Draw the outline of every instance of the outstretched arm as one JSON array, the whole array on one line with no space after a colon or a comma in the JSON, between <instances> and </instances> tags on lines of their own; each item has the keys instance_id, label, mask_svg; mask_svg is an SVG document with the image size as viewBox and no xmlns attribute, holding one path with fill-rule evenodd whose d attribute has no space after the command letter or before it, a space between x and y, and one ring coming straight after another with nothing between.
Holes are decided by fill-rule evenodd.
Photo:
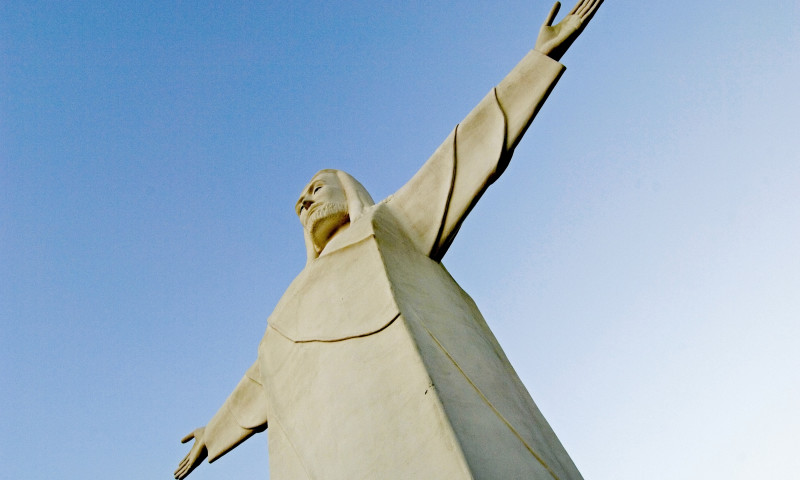
<instances>
[{"instance_id":1,"label":"outstretched arm","mask_svg":"<svg viewBox=\"0 0 800 480\"><path fill-rule=\"evenodd\" d=\"M563 55L588 24L603 0L580 0L569 13L558 24L552 25L561 6L560 2L555 3L540 30L534 49L496 88L498 101L507 119L506 151L512 152L533 120L544 99L539 100L537 91L532 86L532 80L542 76L538 66L539 62L533 61L537 52L558 62Z\"/></svg>"},{"instance_id":2,"label":"outstretched arm","mask_svg":"<svg viewBox=\"0 0 800 480\"><path fill-rule=\"evenodd\" d=\"M176 479L183 479L188 475L207 457L211 463L253 435L267 429L267 396L262 383L258 360L248 370L226 401L205 427L198 428L183 438L180 442L185 443L192 439L196 440L190 451L180 463L174 474Z\"/></svg>"},{"instance_id":3,"label":"outstretched arm","mask_svg":"<svg viewBox=\"0 0 800 480\"><path fill-rule=\"evenodd\" d=\"M603 0L580 0L567 16L554 27L553 22L561 4L556 3L542 26L535 48L490 92L456 128L412 179L387 201L418 249L438 261L445 255L461 224L483 193L504 172L514 150L565 69L557 61L575 40L597 10Z\"/></svg>"}]
</instances>

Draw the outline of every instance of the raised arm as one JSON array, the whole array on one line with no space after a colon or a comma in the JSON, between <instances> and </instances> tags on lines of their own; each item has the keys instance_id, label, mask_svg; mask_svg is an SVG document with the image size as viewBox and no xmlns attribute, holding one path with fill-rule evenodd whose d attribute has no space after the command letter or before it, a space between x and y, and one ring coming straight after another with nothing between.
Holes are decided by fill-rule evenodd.
<instances>
[{"instance_id":1,"label":"raised arm","mask_svg":"<svg viewBox=\"0 0 800 480\"><path fill-rule=\"evenodd\" d=\"M512 151L519 142L546 98L539 98L536 86L530 81L545 73L539 62L527 60L532 55L540 54L558 62L591 19L603 0L580 0L565 18L556 25L552 24L560 8L560 2L555 3L541 28L533 51L510 72L496 88L497 97L506 116L508 124L508 132L505 150Z\"/></svg>"},{"instance_id":2,"label":"raised arm","mask_svg":"<svg viewBox=\"0 0 800 480\"><path fill-rule=\"evenodd\" d=\"M438 262L444 256L464 219L484 192L504 171L514 150L563 72L565 68L557 61L580 33L597 10L603 0L581 0L563 20L554 26L553 22L561 4L556 3L541 28L535 47L473 110L451 133L445 141L412 179L386 202L406 228L416 247Z\"/></svg>"}]
</instances>

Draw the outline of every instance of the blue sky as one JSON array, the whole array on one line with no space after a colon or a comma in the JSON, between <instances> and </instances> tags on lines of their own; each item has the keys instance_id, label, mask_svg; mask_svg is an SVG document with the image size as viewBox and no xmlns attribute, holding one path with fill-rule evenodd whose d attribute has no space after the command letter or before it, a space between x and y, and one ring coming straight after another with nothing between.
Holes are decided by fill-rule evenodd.
<instances>
[{"instance_id":1,"label":"blue sky","mask_svg":"<svg viewBox=\"0 0 800 480\"><path fill-rule=\"evenodd\" d=\"M408 2L404 4L289 2L231 4L141 2L7 2L0 6L0 349L0 457L6 478L168 478L187 449L177 440L212 416L254 358L268 314L305 261L302 233L292 208L304 183L320 168L340 168L356 176L378 200L400 187L479 100L532 48L549 2ZM564 59L567 71L522 142L508 170L471 214L443 263L480 307L527 387L586 478L792 478L800 469L800 347L800 138L800 56L800 7L795 0L637 2L608 0ZM266 478L266 437L259 435L213 465L202 465L190 479Z\"/></svg>"}]
</instances>

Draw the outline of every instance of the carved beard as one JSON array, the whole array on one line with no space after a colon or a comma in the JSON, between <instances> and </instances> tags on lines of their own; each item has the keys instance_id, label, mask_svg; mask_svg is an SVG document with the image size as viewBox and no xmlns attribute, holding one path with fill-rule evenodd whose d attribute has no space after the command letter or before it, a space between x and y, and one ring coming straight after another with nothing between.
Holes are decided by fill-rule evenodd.
<instances>
[{"instance_id":1,"label":"carved beard","mask_svg":"<svg viewBox=\"0 0 800 480\"><path fill-rule=\"evenodd\" d=\"M319 244L319 240L327 241L329 239L317 239L316 235L320 226L326 224L327 229L329 230L328 235L349 221L349 217L347 205L343 203L326 203L316 208L315 208L308 218L306 222L310 234L315 244Z\"/></svg>"}]
</instances>

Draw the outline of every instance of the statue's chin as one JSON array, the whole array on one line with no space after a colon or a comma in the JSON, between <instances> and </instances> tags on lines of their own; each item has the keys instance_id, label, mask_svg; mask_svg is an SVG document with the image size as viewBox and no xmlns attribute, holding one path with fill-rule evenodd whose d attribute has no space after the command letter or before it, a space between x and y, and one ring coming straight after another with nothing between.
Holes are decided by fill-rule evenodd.
<instances>
[{"instance_id":1,"label":"statue's chin","mask_svg":"<svg viewBox=\"0 0 800 480\"><path fill-rule=\"evenodd\" d=\"M316 210L309 219L310 227L309 232L312 240L318 252L322 250L332 237L338 230L349 222L349 216L345 205L329 204Z\"/></svg>"}]
</instances>

